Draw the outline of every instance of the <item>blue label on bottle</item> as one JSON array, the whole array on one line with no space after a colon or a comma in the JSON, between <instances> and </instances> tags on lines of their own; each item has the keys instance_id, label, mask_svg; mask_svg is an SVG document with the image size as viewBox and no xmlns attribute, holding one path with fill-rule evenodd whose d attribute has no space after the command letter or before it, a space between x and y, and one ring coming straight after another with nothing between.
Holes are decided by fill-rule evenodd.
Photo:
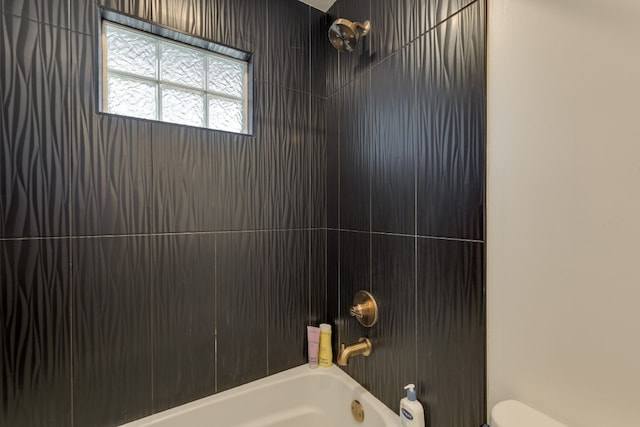
<instances>
[{"instance_id":1,"label":"blue label on bottle","mask_svg":"<svg viewBox=\"0 0 640 427\"><path fill-rule=\"evenodd\" d=\"M405 418L409 420L413 420L413 417L411 413L405 409L403 408L401 408L402 413Z\"/></svg>"}]
</instances>

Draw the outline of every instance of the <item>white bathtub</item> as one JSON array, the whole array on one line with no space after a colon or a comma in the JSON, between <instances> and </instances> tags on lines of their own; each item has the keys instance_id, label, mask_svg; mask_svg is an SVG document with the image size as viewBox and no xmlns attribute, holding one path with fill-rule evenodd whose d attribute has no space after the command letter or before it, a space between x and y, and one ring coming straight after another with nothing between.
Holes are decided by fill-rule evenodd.
<instances>
[{"instance_id":1,"label":"white bathtub","mask_svg":"<svg viewBox=\"0 0 640 427\"><path fill-rule=\"evenodd\" d=\"M309 369L307 364L169 410L126 424L122 427L318 427L400 427L399 417L338 367ZM351 404L353 400L359 401L364 410L364 421L360 423L355 420L351 413Z\"/></svg>"}]
</instances>

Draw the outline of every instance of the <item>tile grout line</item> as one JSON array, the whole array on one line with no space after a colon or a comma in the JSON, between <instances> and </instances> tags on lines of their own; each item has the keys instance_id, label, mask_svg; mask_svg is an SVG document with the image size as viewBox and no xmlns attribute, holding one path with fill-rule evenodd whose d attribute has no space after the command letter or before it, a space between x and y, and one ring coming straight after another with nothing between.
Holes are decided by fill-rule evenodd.
<instances>
[{"instance_id":1,"label":"tile grout line","mask_svg":"<svg viewBox=\"0 0 640 427\"><path fill-rule=\"evenodd\" d=\"M376 162L369 161L369 178L368 182L369 188L369 269L369 292L373 294L373 234L373 174L373 166ZM373 140L372 136L374 135L373 122L374 122L373 111L372 80L372 64L370 59L366 73L369 79L368 98L368 129L370 133L366 138L368 140ZM369 146L369 159L377 159L376 152L371 152L377 149L374 143ZM378 330L369 332L370 338L374 341L378 338L375 334ZM369 0L369 8L368 15L371 16L372 8L372 0ZM363 372L362 378L366 378L366 369L364 363L362 366ZM368 46L372 46L369 38L366 42ZM379 139L377 144L380 144Z\"/></svg>"},{"instance_id":2,"label":"tile grout line","mask_svg":"<svg viewBox=\"0 0 640 427\"><path fill-rule=\"evenodd\" d=\"M459 242L480 243L485 243L485 241L475 239L453 238L438 236L419 235L387 232L373 231L371 232L363 230L344 229L328 228L328 230L333 231L364 234L381 235L387 236L406 237L412 238L417 237L418 239L435 240L455 241Z\"/></svg>"},{"instance_id":3,"label":"tile grout line","mask_svg":"<svg viewBox=\"0 0 640 427\"><path fill-rule=\"evenodd\" d=\"M74 378L75 362L74 348L75 342L74 337L76 320L74 314L74 306L75 302L74 295L75 271L73 259L74 255L74 247L72 238L68 240L69 262L69 299L70 337L69 341L70 349L70 419L71 427L75 427L75 387ZM72 183L73 163L73 149L75 132L72 131L71 121L71 115L72 97L76 92L69 86L67 90L67 131L69 134L68 141L70 141L67 153L68 157L67 186L67 223L69 235L73 237L72 195L73 187ZM72 54L72 39L75 35L73 31L68 31L67 50L67 57L68 67L67 74L73 81L74 58ZM71 24L71 0L67 0L67 20Z\"/></svg>"},{"instance_id":4,"label":"tile grout line","mask_svg":"<svg viewBox=\"0 0 640 427\"><path fill-rule=\"evenodd\" d=\"M369 226L368 237L369 251L368 255L369 265L369 292L373 292L373 212L373 190L372 186L373 172L373 167L374 161L369 160L368 169L369 214ZM370 133L369 138L365 137L367 141L373 134L372 124L373 122L372 112L373 108L372 103L372 74L371 69L366 71L369 80L368 85L368 96L367 129ZM371 153L377 148L371 143L367 148L368 149L369 159L375 158L375 153Z\"/></svg>"},{"instance_id":5,"label":"tile grout line","mask_svg":"<svg viewBox=\"0 0 640 427\"><path fill-rule=\"evenodd\" d=\"M488 214L487 193L488 171L487 163L488 158L487 135L487 112L488 108L487 103L487 96L488 58L488 31L489 13L488 0L481 0L480 6L485 10L482 18L484 25L483 43L484 53L483 57L484 65L484 83L483 88L484 106L484 147L483 206L484 208L483 213L484 217L483 226L483 241L486 243L483 245L482 266L483 306L484 340L484 375L483 380L486 385L488 382L489 359L488 348L488 316L487 285L487 222ZM488 395L488 386L483 389L484 405L484 418L488 419L487 409Z\"/></svg>"},{"instance_id":6,"label":"tile grout line","mask_svg":"<svg viewBox=\"0 0 640 427\"><path fill-rule=\"evenodd\" d=\"M214 310L214 379L214 394L218 393L218 262L218 240L217 236L214 240Z\"/></svg>"},{"instance_id":7,"label":"tile grout line","mask_svg":"<svg viewBox=\"0 0 640 427\"><path fill-rule=\"evenodd\" d=\"M308 214L307 223L309 231L307 233L308 242L307 243L308 250L307 267L308 312L308 316L307 324L311 324L312 316L312 274L311 270L312 258L312 233L310 229L313 223L312 219L313 205L312 201L314 197L310 196L307 204ZM308 86L310 94L313 88L312 75L312 45L313 47L311 16L311 6L307 6L308 56ZM308 155L307 153L308 169L308 194L312 196L312 182L313 178L312 167L312 151L310 148L311 133L309 128L307 132L308 139L307 144ZM308 114L309 126L312 122L312 98L309 93L308 99Z\"/></svg>"},{"instance_id":8,"label":"tile grout line","mask_svg":"<svg viewBox=\"0 0 640 427\"><path fill-rule=\"evenodd\" d=\"M323 264L324 272L324 302L322 306L324 311L322 314L322 322L330 322L327 315L328 307L328 283L329 279L328 274L328 233L326 228L323 233L325 245L324 243L324 260Z\"/></svg>"},{"instance_id":9,"label":"tile grout line","mask_svg":"<svg viewBox=\"0 0 640 427\"><path fill-rule=\"evenodd\" d=\"M149 233L135 233L113 234L82 235L46 236L16 237L6 237L0 238L0 241L48 240L64 240L68 239L73 240L89 239L108 238L137 237L151 237L174 236L203 235L219 235L238 234L259 233L282 232L282 233L296 231L319 231L325 229L322 227L304 227L300 228L264 229L234 230L208 231L186 232L171 232Z\"/></svg>"},{"instance_id":10,"label":"tile grout line","mask_svg":"<svg viewBox=\"0 0 640 427\"><path fill-rule=\"evenodd\" d=\"M150 312L149 311L150 331L150 345L151 349L150 366L151 379L150 383L151 389L150 395L151 399L151 414L155 413L155 397L154 393L155 385L155 366L156 358L155 349L156 345L155 332L156 327L155 322L155 301L156 297L153 284L156 280L152 280L149 284ZM157 273L156 268L152 268L151 277L155 279L154 277ZM155 254L154 260L160 254ZM157 247L161 246L159 242L156 246ZM150 251L149 246L146 251Z\"/></svg>"},{"instance_id":11,"label":"tile grout line","mask_svg":"<svg viewBox=\"0 0 640 427\"><path fill-rule=\"evenodd\" d=\"M373 175L373 169L374 161L369 160L368 170L369 204L369 234L368 238L369 242L369 252L368 256L369 260L369 292L373 293L373 207L373 187L372 183ZM373 113L372 78L372 65L370 59L367 70L364 74L368 74L368 94L367 129L370 134L365 136L365 140L373 140L372 136L374 135L373 124ZM368 149L369 159L376 159L375 153L376 147L374 143L367 146ZM371 0L368 1L368 15L371 16L372 7L371 6ZM370 46L369 40L367 40L367 45Z\"/></svg>"},{"instance_id":12,"label":"tile grout line","mask_svg":"<svg viewBox=\"0 0 640 427\"><path fill-rule=\"evenodd\" d=\"M269 19L271 3L271 0L266 0L266 45L269 50L270 42L270 31L269 31L271 24ZM267 314L266 319L266 365L266 375L269 376L269 332L270 328L269 321L269 317ZM270 287L271 283L270 272L271 267L270 262L267 265L267 279L268 277L267 286L266 313L270 313L270 304L271 296ZM266 64L267 62L267 80L270 80L271 66L271 55L267 55ZM271 243L270 235L267 235L267 242Z\"/></svg>"},{"instance_id":13,"label":"tile grout line","mask_svg":"<svg viewBox=\"0 0 640 427\"><path fill-rule=\"evenodd\" d=\"M271 317L268 315L271 313L272 299L272 261L271 257L268 257L269 261L267 264L267 287L266 310L267 315L266 316L266 362L267 370L266 374L270 376L270 349L269 342L270 344L271 321ZM270 246L268 253L271 253L271 246L274 240L272 236L267 236L266 240L268 248Z\"/></svg>"},{"instance_id":14,"label":"tile grout line","mask_svg":"<svg viewBox=\"0 0 640 427\"><path fill-rule=\"evenodd\" d=\"M414 170L414 272L414 346L414 366L416 379L419 375L418 360L419 359L418 350L418 299L419 295L418 288L418 263L419 259L418 254L418 189L419 162L418 160L419 148L417 107L418 99L417 91L418 85L416 75L418 74L420 59L417 48L413 53L409 52L409 57L413 59L413 69L414 73L413 90L413 134Z\"/></svg>"},{"instance_id":15,"label":"tile grout line","mask_svg":"<svg viewBox=\"0 0 640 427\"><path fill-rule=\"evenodd\" d=\"M156 360L155 349L156 344L155 335L155 312L155 295L153 291L154 286L151 286L151 306L152 308L150 316L151 330L151 351L152 349L151 360L151 412L154 413L155 405L155 379L154 364ZM154 138L155 133L153 130L153 126L150 125L148 130L149 134L149 154L150 158L149 162L150 166L150 185L152 188L155 181L155 175L157 166L154 154L155 149ZM157 216L155 211L149 212L147 210L147 217L150 223L155 222L150 218L154 218ZM148 200L151 196L153 189L147 189L144 197ZM153 19L153 7L150 6L151 19ZM158 103L157 108L161 108L161 99L158 99ZM158 56L157 61L158 70L160 67L160 59ZM99 7L97 3L95 7Z\"/></svg>"},{"instance_id":16,"label":"tile grout line","mask_svg":"<svg viewBox=\"0 0 640 427\"><path fill-rule=\"evenodd\" d=\"M340 229L342 224L341 217L341 193L342 175L341 171L342 165L342 158L341 154L343 133L341 129L343 121L342 114L339 114L338 121L338 145L337 149L338 157L338 178L337 201L337 217L338 229ZM339 230L337 234L338 235L337 280L337 303L335 318L336 323L340 322L340 309L342 302L341 290L342 286L342 271L341 266L342 262L342 234ZM339 78L341 58L340 52L338 52L335 67L334 79ZM337 326L338 332L338 343L344 341L344 337L342 337L343 328ZM339 17L340 15L340 4L339 2L336 11Z\"/></svg>"}]
</instances>

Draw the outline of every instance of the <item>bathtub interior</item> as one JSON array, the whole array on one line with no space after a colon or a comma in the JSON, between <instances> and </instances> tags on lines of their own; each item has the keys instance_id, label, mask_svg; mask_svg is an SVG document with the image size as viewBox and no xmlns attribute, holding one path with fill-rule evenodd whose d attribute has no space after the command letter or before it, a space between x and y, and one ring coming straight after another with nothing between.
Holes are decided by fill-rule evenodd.
<instances>
[{"instance_id":1,"label":"bathtub interior","mask_svg":"<svg viewBox=\"0 0 640 427\"><path fill-rule=\"evenodd\" d=\"M253 382L128 424L121 427L209 427L214 426L237 427L323 427L330 426L353 427L398 427L400 418L365 389L337 367L310 369L305 365ZM351 414L351 404L352 400L358 400L364 408L365 418L363 422L356 421Z\"/></svg>"}]
</instances>

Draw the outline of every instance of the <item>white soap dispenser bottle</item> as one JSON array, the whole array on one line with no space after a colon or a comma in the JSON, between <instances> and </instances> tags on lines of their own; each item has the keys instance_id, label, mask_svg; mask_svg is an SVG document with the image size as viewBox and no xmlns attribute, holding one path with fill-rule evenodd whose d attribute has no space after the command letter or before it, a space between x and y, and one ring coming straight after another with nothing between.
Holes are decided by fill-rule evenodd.
<instances>
[{"instance_id":1,"label":"white soap dispenser bottle","mask_svg":"<svg viewBox=\"0 0 640 427\"><path fill-rule=\"evenodd\" d=\"M400 400L400 416L402 427L425 427L425 423L424 410L422 404L416 399L415 384L409 384L403 388L407 390L406 397Z\"/></svg>"}]
</instances>

